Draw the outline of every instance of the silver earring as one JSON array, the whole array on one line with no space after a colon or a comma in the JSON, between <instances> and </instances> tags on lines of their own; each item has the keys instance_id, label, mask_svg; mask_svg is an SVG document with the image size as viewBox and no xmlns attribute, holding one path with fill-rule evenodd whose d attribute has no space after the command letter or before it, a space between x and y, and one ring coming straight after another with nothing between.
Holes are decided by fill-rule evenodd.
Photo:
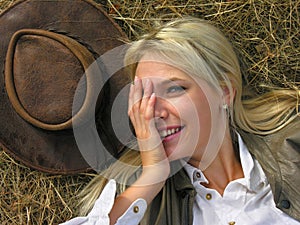
<instances>
[{"instance_id":1,"label":"silver earring","mask_svg":"<svg viewBox=\"0 0 300 225\"><path fill-rule=\"evenodd\" d=\"M228 105L227 104L223 104L222 108L227 111L228 109Z\"/></svg>"}]
</instances>

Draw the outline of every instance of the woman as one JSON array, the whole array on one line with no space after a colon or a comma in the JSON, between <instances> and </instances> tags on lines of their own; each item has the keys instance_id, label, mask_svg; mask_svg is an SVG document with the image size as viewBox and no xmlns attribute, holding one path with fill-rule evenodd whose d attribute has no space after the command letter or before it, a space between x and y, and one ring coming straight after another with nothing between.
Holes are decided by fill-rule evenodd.
<instances>
[{"instance_id":1,"label":"woman","mask_svg":"<svg viewBox=\"0 0 300 225\"><path fill-rule=\"evenodd\" d=\"M133 43L126 54L125 65L131 65L131 75L134 81L130 88L128 113L136 134L139 153L134 147L128 148L118 162L91 182L83 192L83 212L86 213L93 209L88 216L71 220L69 224L146 224L177 225L218 224L299 224L300 219L299 172L300 153L299 90L273 90L261 96L256 97L244 96L242 92L242 80L238 60L230 44L219 30L206 21L194 18L183 18L167 23L138 41ZM118 181L118 196L114 199L115 184L113 180L109 182L98 200L97 199L108 178Z\"/></svg>"}]
</instances>

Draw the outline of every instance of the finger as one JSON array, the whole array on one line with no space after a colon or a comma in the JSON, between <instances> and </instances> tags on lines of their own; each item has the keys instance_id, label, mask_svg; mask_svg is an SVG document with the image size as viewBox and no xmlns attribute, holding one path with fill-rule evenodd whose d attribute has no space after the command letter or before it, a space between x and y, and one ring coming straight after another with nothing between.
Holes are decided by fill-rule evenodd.
<instances>
[{"instance_id":1,"label":"finger","mask_svg":"<svg viewBox=\"0 0 300 225\"><path fill-rule=\"evenodd\" d=\"M128 99L128 116L130 112L131 112L133 104L133 98L134 88L134 84L131 84L130 87Z\"/></svg>"},{"instance_id":2,"label":"finger","mask_svg":"<svg viewBox=\"0 0 300 225\"><path fill-rule=\"evenodd\" d=\"M139 108L141 99L142 99L142 94L143 90L142 86L142 82L137 76L135 79L134 85L133 102L133 107L135 108Z\"/></svg>"},{"instance_id":3,"label":"finger","mask_svg":"<svg viewBox=\"0 0 300 225\"><path fill-rule=\"evenodd\" d=\"M144 79L142 83L143 83L143 89L144 93L143 94L143 99L144 97L149 98L153 91L153 85L150 79Z\"/></svg>"},{"instance_id":4,"label":"finger","mask_svg":"<svg viewBox=\"0 0 300 225\"><path fill-rule=\"evenodd\" d=\"M140 106L140 113L144 115L145 112L148 106L148 102L151 95L153 91L152 82L148 79L144 79L143 82L143 89L144 91Z\"/></svg>"},{"instance_id":5,"label":"finger","mask_svg":"<svg viewBox=\"0 0 300 225\"><path fill-rule=\"evenodd\" d=\"M128 114L133 124L135 124L136 117L136 113L135 111L139 109L140 102L141 98L141 90L142 90L140 78L139 80L138 77L135 77L134 81L131 85L129 94L128 107Z\"/></svg>"},{"instance_id":6,"label":"finger","mask_svg":"<svg viewBox=\"0 0 300 225\"><path fill-rule=\"evenodd\" d=\"M133 102L134 88L134 84L131 84L129 93L128 104L128 115L134 127L135 127L136 124L133 112Z\"/></svg>"},{"instance_id":7,"label":"finger","mask_svg":"<svg viewBox=\"0 0 300 225\"><path fill-rule=\"evenodd\" d=\"M147 103L148 103L145 111L144 116L147 120L152 120L154 117L154 105L155 107L156 96L154 92L153 92L150 97Z\"/></svg>"},{"instance_id":8,"label":"finger","mask_svg":"<svg viewBox=\"0 0 300 225\"><path fill-rule=\"evenodd\" d=\"M157 129L156 126L156 124L154 118L154 109L156 98L156 97L155 93L152 93L149 99L147 107L145 113L144 117L145 117L148 122L148 127L151 137L153 140L154 147L156 147L161 143L161 139Z\"/></svg>"},{"instance_id":9,"label":"finger","mask_svg":"<svg viewBox=\"0 0 300 225\"><path fill-rule=\"evenodd\" d=\"M160 136L156 128L154 117L154 107L156 99L155 94L156 93L152 93L148 101L147 107L145 112L144 113L143 117L144 117L143 123L139 126L144 126L143 132L144 130L147 135L145 136L148 137L144 140L140 140L140 145L143 147L140 149L145 150L152 150L158 147L161 142Z\"/></svg>"},{"instance_id":10,"label":"finger","mask_svg":"<svg viewBox=\"0 0 300 225\"><path fill-rule=\"evenodd\" d=\"M141 121L140 112L140 108L142 97L143 88L142 87L142 80L137 77L136 77L134 85L133 95L132 116L135 121L135 130L140 129Z\"/></svg>"},{"instance_id":11,"label":"finger","mask_svg":"<svg viewBox=\"0 0 300 225\"><path fill-rule=\"evenodd\" d=\"M142 130L144 130L146 136L147 136L151 135L149 131L149 120L153 119L145 114L147 110L150 97L153 91L152 82L148 79L144 79L143 82L143 89L144 91L140 106L140 116L142 120L141 127Z\"/></svg>"}]
</instances>

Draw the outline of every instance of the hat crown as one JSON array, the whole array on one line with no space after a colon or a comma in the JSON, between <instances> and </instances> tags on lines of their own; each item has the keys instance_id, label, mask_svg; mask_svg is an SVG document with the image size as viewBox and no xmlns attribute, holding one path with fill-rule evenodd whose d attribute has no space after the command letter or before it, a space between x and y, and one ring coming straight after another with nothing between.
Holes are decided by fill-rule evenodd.
<instances>
[{"instance_id":1,"label":"hat crown","mask_svg":"<svg viewBox=\"0 0 300 225\"><path fill-rule=\"evenodd\" d=\"M15 90L20 103L29 114L36 119L44 123L51 124L57 124L65 122L72 118L72 102L76 89L78 83L80 79L84 74L84 68L80 62L68 48L64 47L62 43L44 36L27 34L22 36L15 42L15 52L13 58L13 78Z\"/></svg>"},{"instance_id":2,"label":"hat crown","mask_svg":"<svg viewBox=\"0 0 300 225\"><path fill-rule=\"evenodd\" d=\"M88 68L95 60L91 52L77 41L67 36L48 31L35 29L22 29L15 33L10 41L6 58L5 73L6 87L8 95L13 106L20 116L28 122L40 128L51 130L55 130L70 129L76 118L82 119L86 117L92 102L94 98L93 93L89 88L95 80L96 76L101 75L94 65L92 70ZM73 107L73 99L76 93L76 103Z\"/></svg>"}]
</instances>

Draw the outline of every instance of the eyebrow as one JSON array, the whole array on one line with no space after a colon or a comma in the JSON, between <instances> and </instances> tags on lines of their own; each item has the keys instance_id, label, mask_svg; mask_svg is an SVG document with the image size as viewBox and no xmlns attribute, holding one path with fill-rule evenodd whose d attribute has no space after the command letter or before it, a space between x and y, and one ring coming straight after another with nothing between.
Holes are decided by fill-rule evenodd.
<instances>
[{"instance_id":1,"label":"eyebrow","mask_svg":"<svg viewBox=\"0 0 300 225\"><path fill-rule=\"evenodd\" d=\"M186 80L176 77L172 77L172 78L162 81L161 84L164 85L177 81L186 81Z\"/></svg>"}]
</instances>

